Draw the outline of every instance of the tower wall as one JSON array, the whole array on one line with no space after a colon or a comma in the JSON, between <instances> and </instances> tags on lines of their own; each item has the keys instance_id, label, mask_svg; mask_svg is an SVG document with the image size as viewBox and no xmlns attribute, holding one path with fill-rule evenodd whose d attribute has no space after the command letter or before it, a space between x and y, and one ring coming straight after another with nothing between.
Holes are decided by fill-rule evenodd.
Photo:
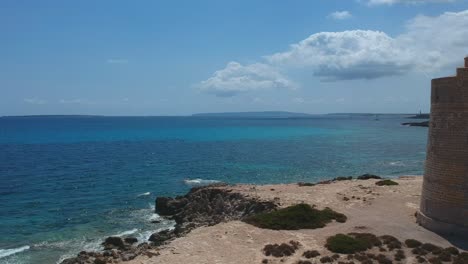
<instances>
[{"instance_id":1,"label":"tower wall","mask_svg":"<svg viewBox=\"0 0 468 264\"><path fill-rule=\"evenodd\" d=\"M432 80L431 97L431 113L425 170L420 210L417 221L423 226L431 230L441 233L462 235L468 235L468 56L465 60L465 67L457 69L457 75L453 77L438 78Z\"/></svg>"}]
</instances>

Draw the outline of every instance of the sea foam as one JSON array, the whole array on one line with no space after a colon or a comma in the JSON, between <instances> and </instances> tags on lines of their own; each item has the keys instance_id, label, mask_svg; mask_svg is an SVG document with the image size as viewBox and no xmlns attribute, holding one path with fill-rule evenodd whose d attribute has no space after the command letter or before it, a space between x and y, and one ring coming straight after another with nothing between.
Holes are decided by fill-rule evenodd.
<instances>
[{"instance_id":1,"label":"sea foam","mask_svg":"<svg viewBox=\"0 0 468 264\"><path fill-rule=\"evenodd\" d=\"M221 182L217 180L207 180L199 178L195 179L186 179L185 178L184 183L191 186L200 186L212 184L219 183Z\"/></svg>"},{"instance_id":2,"label":"sea foam","mask_svg":"<svg viewBox=\"0 0 468 264\"><path fill-rule=\"evenodd\" d=\"M139 194L138 193L137 197L148 196L152 193L150 192L147 192Z\"/></svg>"},{"instance_id":3,"label":"sea foam","mask_svg":"<svg viewBox=\"0 0 468 264\"><path fill-rule=\"evenodd\" d=\"M30 249L30 246L23 246L21 247L9 249L0 249L0 258L2 258L18 253L25 251Z\"/></svg>"},{"instance_id":4,"label":"sea foam","mask_svg":"<svg viewBox=\"0 0 468 264\"><path fill-rule=\"evenodd\" d=\"M114 236L118 236L118 237L122 236L126 236L131 235L138 232L138 229L133 229L131 230L125 231L117 234Z\"/></svg>"}]
</instances>

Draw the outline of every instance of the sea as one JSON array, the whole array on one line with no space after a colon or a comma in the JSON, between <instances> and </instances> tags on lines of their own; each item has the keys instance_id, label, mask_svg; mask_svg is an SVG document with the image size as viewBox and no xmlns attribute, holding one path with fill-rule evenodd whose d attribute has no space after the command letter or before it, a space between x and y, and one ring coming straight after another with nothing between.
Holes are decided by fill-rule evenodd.
<instances>
[{"instance_id":1,"label":"sea","mask_svg":"<svg viewBox=\"0 0 468 264\"><path fill-rule=\"evenodd\" d=\"M112 235L137 237L141 241L147 240L152 233L173 227L173 222L159 217L153 210L156 196L172 196L184 194L192 187L216 182L266 184L304 182L314 182L339 176L355 176L368 173L389 177L404 175L423 175L428 128L402 126L401 123L410 121L406 115L380 115L338 114L295 118L177 117L122 117L66 116L4 117L0 120L0 264L56 263L83 250L100 250L103 239Z\"/></svg>"}]
</instances>

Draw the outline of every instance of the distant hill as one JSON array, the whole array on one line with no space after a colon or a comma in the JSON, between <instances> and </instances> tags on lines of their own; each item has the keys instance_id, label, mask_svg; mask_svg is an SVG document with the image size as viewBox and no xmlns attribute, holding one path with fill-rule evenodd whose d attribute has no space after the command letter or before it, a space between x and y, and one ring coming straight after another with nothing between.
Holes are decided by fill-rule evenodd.
<instances>
[{"instance_id":1,"label":"distant hill","mask_svg":"<svg viewBox=\"0 0 468 264\"><path fill-rule=\"evenodd\" d=\"M191 116L196 117L235 117L240 118L238 117L245 118L304 118L311 117L314 115L303 113L299 113L280 111L265 111L263 112L233 112L211 113L202 113L194 114Z\"/></svg>"}]
</instances>

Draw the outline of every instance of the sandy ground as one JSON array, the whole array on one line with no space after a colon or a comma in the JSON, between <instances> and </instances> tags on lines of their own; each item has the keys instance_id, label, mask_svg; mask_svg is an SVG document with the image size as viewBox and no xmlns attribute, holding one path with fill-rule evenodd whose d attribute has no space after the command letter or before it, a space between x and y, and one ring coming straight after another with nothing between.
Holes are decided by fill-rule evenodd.
<instances>
[{"instance_id":1,"label":"sandy ground","mask_svg":"<svg viewBox=\"0 0 468 264\"><path fill-rule=\"evenodd\" d=\"M290 257L279 259L268 258L271 263L296 263L300 258L302 251L313 249L326 253L324 246L326 238L337 233L362 232L369 232L378 235L390 234L401 240L412 238L444 247L452 245L448 240L417 225L415 221L415 214L419 205L422 181L422 177L401 177L396 181L401 185L380 187L375 185L376 180L358 180L335 182L330 184L307 187L300 187L296 184L268 185L259 186L245 185L225 187L249 196L269 200L278 200L283 207L299 203L307 203L321 208L328 207L345 214L348 218L347 223L332 223L321 229L290 231L276 231L257 228L239 221L235 221L219 224L214 226L195 229L185 237L179 238L173 241L159 250L160 256L151 258L141 256L128 263L135 264L166 263L174 264L179 263L187 264L192 263L259 263L266 258L262 253L262 249L266 244L287 242L291 240L299 241L302 245L298 253ZM405 263L415 263L416 261L410 257Z\"/></svg>"}]
</instances>

